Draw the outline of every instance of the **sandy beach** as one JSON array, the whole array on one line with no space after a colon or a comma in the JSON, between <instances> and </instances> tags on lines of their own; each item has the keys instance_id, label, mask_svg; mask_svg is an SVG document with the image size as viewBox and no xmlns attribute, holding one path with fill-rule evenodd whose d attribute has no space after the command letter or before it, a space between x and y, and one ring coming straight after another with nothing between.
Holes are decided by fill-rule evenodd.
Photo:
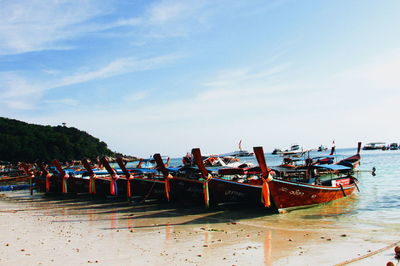
<instances>
[{"instance_id":1,"label":"sandy beach","mask_svg":"<svg viewBox=\"0 0 400 266\"><path fill-rule=\"evenodd\" d=\"M212 210L152 203L140 204L128 203L123 201L82 198L47 198L41 195L30 196L27 191L0 194L0 226L1 230L0 265L76 265L87 264L110 265L158 265L163 262L172 265L334 265L354 261L351 265L385 265L389 261L397 262L394 258L393 243L400 241L397 234L353 228L337 228L328 224L324 225L312 220L304 224L288 220L286 214L275 215L236 207ZM315 223L315 228L310 227L310 223Z\"/></svg>"}]
</instances>

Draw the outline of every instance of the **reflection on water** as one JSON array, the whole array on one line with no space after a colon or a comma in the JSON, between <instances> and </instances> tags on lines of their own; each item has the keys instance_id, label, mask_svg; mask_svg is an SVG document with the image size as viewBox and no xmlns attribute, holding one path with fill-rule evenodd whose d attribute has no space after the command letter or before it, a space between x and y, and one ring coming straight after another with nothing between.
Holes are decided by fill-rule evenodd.
<instances>
[{"instance_id":1,"label":"reflection on water","mask_svg":"<svg viewBox=\"0 0 400 266\"><path fill-rule=\"evenodd\" d=\"M264 237L264 244L263 242L264 248L264 264L270 266L268 265L272 265L271 252L271 232L271 231L269 230L265 232Z\"/></svg>"}]
</instances>

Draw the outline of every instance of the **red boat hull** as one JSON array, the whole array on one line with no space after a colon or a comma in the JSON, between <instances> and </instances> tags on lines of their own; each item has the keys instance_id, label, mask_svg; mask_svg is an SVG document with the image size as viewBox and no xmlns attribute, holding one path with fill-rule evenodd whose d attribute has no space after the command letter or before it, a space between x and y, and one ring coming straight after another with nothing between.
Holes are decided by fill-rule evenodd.
<instances>
[{"instance_id":1,"label":"red boat hull","mask_svg":"<svg viewBox=\"0 0 400 266\"><path fill-rule=\"evenodd\" d=\"M273 201L275 205L278 209L283 209L301 207L309 205L312 205L329 202L349 195L353 193L355 189L355 184L342 185L342 188L340 187L312 185L294 182L283 180L273 179L269 184L270 193L272 197Z\"/></svg>"},{"instance_id":2,"label":"red boat hull","mask_svg":"<svg viewBox=\"0 0 400 266\"><path fill-rule=\"evenodd\" d=\"M353 193L356 187L355 183L347 184L350 179L338 179L336 182L337 186L330 186L314 185L275 179L274 179L268 183L270 192L270 196L272 203L271 207L275 209L285 209L298 208L332 201L349 195ZM262 189L262 184L249 184L217 178L212 178L209 182L209 186L210 202L219 203L229 203L238 202L243 203L245 202L254 205L263 206L261 199ZM341 182L342 187L339 186Z\"/></svg>"}]
</instances>

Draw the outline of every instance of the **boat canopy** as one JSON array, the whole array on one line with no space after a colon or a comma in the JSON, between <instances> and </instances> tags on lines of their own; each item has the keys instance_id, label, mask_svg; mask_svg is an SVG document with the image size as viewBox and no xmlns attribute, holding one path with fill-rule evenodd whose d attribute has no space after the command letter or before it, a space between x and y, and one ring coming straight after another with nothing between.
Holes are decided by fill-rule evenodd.
<instances>
[{"instance_id":1,"label":"boat canopy","mask_svg":"<svg viewBox=\"0 0 400 266\"><path fill-rule=\"evenodd\" d=\"M320 168L332 170L350 170L353 168L345 166L336 164L328 164L326 165L315 165L315 167Z\"/></svg>"}]
</instances>

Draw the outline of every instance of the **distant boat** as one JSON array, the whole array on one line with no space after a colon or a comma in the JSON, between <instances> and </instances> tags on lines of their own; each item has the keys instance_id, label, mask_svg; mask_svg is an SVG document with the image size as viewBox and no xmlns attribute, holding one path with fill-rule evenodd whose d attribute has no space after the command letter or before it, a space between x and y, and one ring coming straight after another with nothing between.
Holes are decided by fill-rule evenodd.
<instances>
[{"instance_id":1,"label":"distant boat","mask_svg":"<svg viewBox=\"0 0 400 266\"><path fill-rule=\"evenodd\" d=\"M277 155L283 152L281 151L283 150L276 148L272 151L272 155Z\"/></svg>"},{"instance_id":2,"label":"distant boat","mask_svg":"<svg viewBox=\"0 0 400 266\"><path fill-rule=\"evenodd\" d=\"M300 150L300 146L301 145L295 144L291 146L289 151L296 151Z\"/></svg>"},{"instance_id":3,"label":"distant boat","mask_svg":"<svg viewBox=\"0 0 400 266\"><path fill-rule=\"evenodd\" d=\"M241 144L242 144L242 140L240 140L239 145L239 149L240 150L229 153L218 155L221 156L222 156L226 157L224 156L241 157L247 157L252 156L255 154L251 152L246 151L248 150L243 150Z\"/></svg>"},{"instance_id":4,"label":"distant boat","mask_svg":"<svg viewBox=\"0 0 400 266\"><path fill-rule=\"evenodd\" d=\"M317 150L319 152L326 151L327 149L328 148L322 145L320 145Z\"/></svg>"},{"instance_id":5,"label":"distant boat","mask_svg":"<svg viewBox=\"0 0 400 266\"><path fill-rule=\"evenodd\" d=\"M289 155L298 153L301 154L303 153L303 149L298 144L294 144L292 145L291 145L290 149L287 149L283 151L281 149L275 148L272 153L272 155Z\"/></svg>"},{"instance_id":6,"label":"distant boat","mask_svg":"<svg viewBox=\"0 0 400 266\"><path fill-rule=\"evenodd\" d=\"M381 150L385 148L385 143L383 142L370 142L372 143L368 143L361 149L366 150L379 150L379 149Z\"/></svg>"},{"instance_id":7,"label":"distant boat","mask_svg":"<svg viewBox=\"0 0 400 266\"><path fill-rule=\"evenodd\" d=\"M391 143L389 147L390 150L398 150L399 149L399 145L396 143Z\"/></svg>"}]
</instances>

